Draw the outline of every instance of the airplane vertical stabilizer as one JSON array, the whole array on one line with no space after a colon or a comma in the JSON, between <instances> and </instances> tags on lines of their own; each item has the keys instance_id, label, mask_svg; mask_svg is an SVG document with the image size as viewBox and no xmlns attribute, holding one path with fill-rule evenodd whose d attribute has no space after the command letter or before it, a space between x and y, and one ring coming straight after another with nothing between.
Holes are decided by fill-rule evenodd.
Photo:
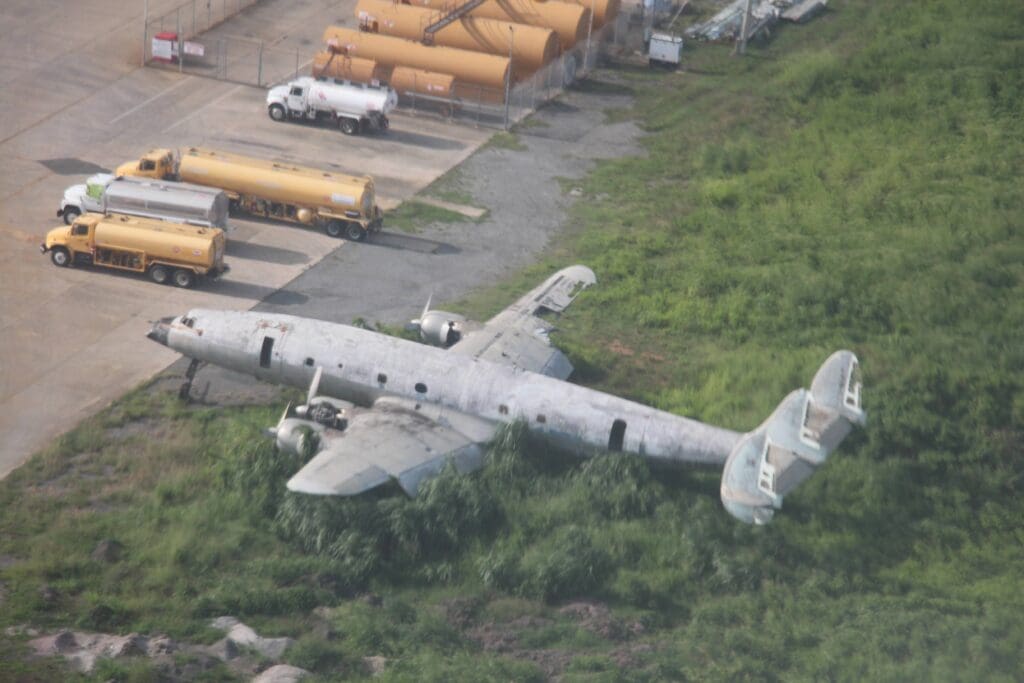
<instances>
[{"instance_id":1,"label":"airplane vertical stabilizer","mask_svg":"<svg viewBox=\"0 0 1024 683\"><path fill-rule=\"evenodd\" d=\"M765 524L771 520L775 510L781 508L784 496L813 474L855 426L865 426L866 415L861 406L861 386L858 360L851 351L838 351L828 358L815 375L810 390L799 389L789 394L766 421L743 437L727 459L722 475L721 496L724 506L734 516L747 523Z\"/></svg>"}]
</instances>

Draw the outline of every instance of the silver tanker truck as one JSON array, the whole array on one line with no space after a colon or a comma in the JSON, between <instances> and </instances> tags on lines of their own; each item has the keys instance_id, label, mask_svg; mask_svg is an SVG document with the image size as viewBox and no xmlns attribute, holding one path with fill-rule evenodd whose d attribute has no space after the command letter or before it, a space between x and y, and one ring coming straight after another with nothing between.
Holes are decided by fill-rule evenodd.
<instances>
[{"instance_id":1,"label":"silver tanker truck","mask_svg":"<svg viewBox=\"0 0 1024 683\"><path fill-rule=\"evenodd\" d=\"M110 174L96 174L88 179L86 183L71 186L66 189L57 215L70 225L79 216L88 212L125 214L208 227L228 228L229 201L225 193L217 189L193 184L134 177L116 177Z\"/></svg>"}]
</instances>

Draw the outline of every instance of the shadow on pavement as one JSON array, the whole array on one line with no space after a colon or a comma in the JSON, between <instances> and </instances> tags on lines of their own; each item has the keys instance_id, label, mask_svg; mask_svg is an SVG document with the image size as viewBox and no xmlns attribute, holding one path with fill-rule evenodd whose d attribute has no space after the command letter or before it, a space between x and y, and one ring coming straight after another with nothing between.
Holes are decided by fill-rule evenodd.
<instances>
[{"instance_id":1,"label":"shadow on pavement","mask_svg":"<svg viewBox=\"0 0 1024 683\"><path fill-rule=\"evenodd\" d=\"M232 257L245 259L265 261L278 264L301 264L308 263L311 259L305 254L298 251L282 248L256 244L249 242L241 242L228 240L226 254Z\"/></svg>"},{"instance_id":2,"label":"shadow on pavement","mask_svg":"<svg viewBox=\"0 0 1024 683\"><path fill-rule=\"evenodd\" d=\"M364 244L369 245L429 254L446 255L461 253L461 249L453 245L445 243L409 235L382 231L369 236Z\"/></svg>"}]
</instances>

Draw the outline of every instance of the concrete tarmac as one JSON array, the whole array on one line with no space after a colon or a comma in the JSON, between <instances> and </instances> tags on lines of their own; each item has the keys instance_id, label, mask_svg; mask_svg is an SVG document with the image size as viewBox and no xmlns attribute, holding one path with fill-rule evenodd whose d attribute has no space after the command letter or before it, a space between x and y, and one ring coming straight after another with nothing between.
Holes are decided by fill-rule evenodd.
<instances>
[{"instance_id":1,"label":"concrete tarmac","mask_svg":"<svg viewBox=\"0 0 1024 683\"><path fill-rule=\"evenodd\" d=\"M273 122L266 116L264 90L139 66L142 31L142 2L126 4L118 0L7 0L0 9L0 169L0 317L0 477L5 475L50 441L168 365L176 355L144 341L150 320L198 306L249 309L335 250L351 251L354 259L371 245L344 243L303 227L252 220L234 220L227 255L232 269L225 279L190 291L158 286L140 276L86 268L57 269L37 249L48 230L64 224L55 216L64 188L156 147L203 146L375 177L380 203L389 209L470 155L492 132L398 115L382 136L348 137L330 127ZM301 3L267 3L237 19L237 26L252 37L274 40L282 46L306 46L311 56L326 25L352 15L353 1L313 0ZM363 276L340 277L334 286L374 306L374 283ZM150 16L172 4L150 0ZM233 19L218 29L231 32Z\"/></svg>"}]
</instances>

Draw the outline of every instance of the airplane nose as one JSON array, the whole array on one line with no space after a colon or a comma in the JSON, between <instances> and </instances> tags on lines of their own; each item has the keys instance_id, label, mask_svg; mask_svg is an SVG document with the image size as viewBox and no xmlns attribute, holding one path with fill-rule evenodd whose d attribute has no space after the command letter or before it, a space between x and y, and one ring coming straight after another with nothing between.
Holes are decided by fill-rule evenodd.
<instances>
[{"instance_id":1,"label":"airplane nose","mask_svg":"<svg viewBox=\"0 0 1024 683\"><path fill-rule=\"evenodd\" d=\"M148 338L161 344L166 346L168 342L168 336L170 328L170 324L175 320L174 316L162 318L154 323L151 329L147 336Z\"/></svg>"}]
</instances>

